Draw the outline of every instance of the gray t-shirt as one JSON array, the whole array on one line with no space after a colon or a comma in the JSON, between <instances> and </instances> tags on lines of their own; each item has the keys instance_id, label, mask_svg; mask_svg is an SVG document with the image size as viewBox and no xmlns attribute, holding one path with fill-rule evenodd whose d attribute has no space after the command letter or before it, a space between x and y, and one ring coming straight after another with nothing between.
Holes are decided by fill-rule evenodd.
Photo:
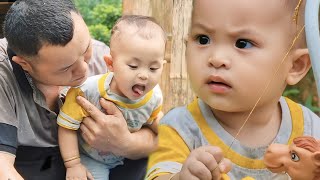
<instances>
[{"instance_id":1,"label":"gray t-shirt","mask_svg":"<svg viewBox=\"0 0 320 180\"><path fill-rule=\"evenodd\" d=\"M10 60L7 53L7 43L5 39L0 39L0 115L0 151L4 151L15 154L17 147L21 145L25 146L42 147L53 147L58 146L57 135L57 126L56 122L57 114L49 109L46 104L44 96L34 85L31 77L26 74L21 67ZM103 73L107 72L107 68L103 59L103 56L109 53L109 48L104 43L94 40L93 41L93 54L90 63L89 62L90 75ZM62 100L58 98L58 104L62 106Z\"/></svg>"},{"instance_id":2,"label":"gray t-shirt","mask_svg":"<svg viewBox=\"0 0 320 180\"><path fill-rule=\"evenodd\" d=\"M290 178L285 174L274 174L267 170L263 163L262 158L268 146L253 148L243 145L224 129L219 123L212 112L210 107L199 98L198 101L194 101L195 106L189 109L187 106L176 108L167 113L160 121L159 129L164 128L171 129L166 132L168 136L172 135L169 139L161 140L160 134L159 145L162 149L153 153L157 154L149 159L150 168L147 174L147 179L151 179L161 173L176 173L180 171L182 167L182 163L177 160L188 156L191 151L199 147L206 145L212 145L219 146L224 153L225 157L229 158L232 162L232 170L227 174L229 178L233 180L246 179L273 180L287 180ZM274 140L274 143L287 144L294 137L302 135L308 135L320 140L320 118L307 108L303 106L281 97L279 101L282 113L282 119L280 128L277 135ZM176 132L183 141L183 147L180 143L177 146L175 134ZM174 150L184 149L178 152ZM232 144L231 149L228 148ZM158 133L161 134L161 129ZM169 132L175 132L171 134ZM290 107L288 102L290 102Z\"/></svg>"}]
</instances>

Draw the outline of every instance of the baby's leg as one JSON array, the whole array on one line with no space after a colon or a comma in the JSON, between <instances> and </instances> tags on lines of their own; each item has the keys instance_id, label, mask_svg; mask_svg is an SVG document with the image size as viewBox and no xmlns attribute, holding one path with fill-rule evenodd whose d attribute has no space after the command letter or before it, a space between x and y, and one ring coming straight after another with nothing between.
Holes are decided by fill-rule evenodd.
<instances>
[{"instance_id":1,"label":"baby's leg","mask_svg":"<svg viewBox=\"0 0 320 180\"><path fill-rule=\"evenodd\" d=\"M93 176L94 178L94 180L109 180L109 175L110 169L109 171L108 166L87 156L88 155L80 154L81 162L88 170Z\"/></svg>"}]
</instances>

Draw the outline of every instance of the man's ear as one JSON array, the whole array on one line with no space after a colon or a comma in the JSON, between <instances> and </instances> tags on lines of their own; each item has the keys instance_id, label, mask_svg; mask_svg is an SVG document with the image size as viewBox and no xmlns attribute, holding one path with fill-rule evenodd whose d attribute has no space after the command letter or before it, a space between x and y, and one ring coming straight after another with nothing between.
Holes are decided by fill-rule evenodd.
<instances>
[{"instance_id":1,"label":"man's ear","mask_svg":"<svg viewBox=\"0 0 320 180\"><path fill-rule=\"evenodd\" d=\"M292 66L290 70L289 71L286 81L288 85L294 85L300 81L308 72L311 66L311 62L308 49L297 49L292 52L291 61L292 59Z\"/></svg>"},{"instance_id":2,"label":"man's ear","mask_svg":"<svg viewBox=\"0 0 320 180\"><path fill-rule=\"evenodd\" d=\"M13 61L21 66L24 71L28 72L32 72L32 67L29 61L24 58L20 56L13 56L12 58L12 62Z\"/></svg>"},{"instance_id":3,"label":"man's ear","mask_svg":"<svg viewBox=\"0 0 320 180\"><path fill-rule=\"evenodd\" d=\"M112 56L110 55L106 55L103 57L106 64L108 68L108 72L109 71L113 72L113 65Z\"/></svg>"},{"instance_id":4,"label":"man's ear","mask_svg":"<svg viewBox=\"0 0 320 180\"><path fill-rule=\"evenodd\" d=\"M314 152L312 156L312 158L314 162L315 165L319 167L320 167L320 151L316 151L318 152Z\"/></svg>"}]
</instances>

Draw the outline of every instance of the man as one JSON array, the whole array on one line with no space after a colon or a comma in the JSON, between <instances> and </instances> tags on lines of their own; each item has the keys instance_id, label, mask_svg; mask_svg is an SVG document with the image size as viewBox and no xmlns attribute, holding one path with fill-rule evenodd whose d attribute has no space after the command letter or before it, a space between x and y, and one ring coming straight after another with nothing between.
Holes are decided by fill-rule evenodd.
<instances>
[{"instance_id":1,"label":"man","mask_svg":"<svg viewBox=\"0 0 320 180\"><path fill-rule=\"evenodd\" d=\"M14 3L8 12L4 26L4 33L8 43L8 54L3 48L0 54L0 174L0 179L37 179L56 180L65 178L65 169L57 145L57 133L56 116L63 99L59 93L62 86L75 86L80 84L86 79L88 72L88 63L92 55L93 44L87 27L71 0L21 0ZM92 116L84 119L81 128L83 138L92 146L102 151L114 153L132 159L138 159L145 156L155 148L156 136L148 129L131 134L126 127L126 123L121 113L112 103L102 100L101 104L109 115L105 115L83 98L79 98L79 103ZM138 179L133 177L118 174L111 175L111 179ZM136 169L135 162L127 163L134 173Z\"/></svg>"}]
</instances>

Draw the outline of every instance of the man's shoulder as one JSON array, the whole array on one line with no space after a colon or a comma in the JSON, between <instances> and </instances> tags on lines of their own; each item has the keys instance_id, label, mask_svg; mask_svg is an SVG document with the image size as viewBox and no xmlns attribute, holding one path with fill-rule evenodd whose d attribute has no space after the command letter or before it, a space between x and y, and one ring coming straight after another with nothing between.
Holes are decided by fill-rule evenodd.
<instances>
[{"instance_id":1,"label":"man's shoulder","mask_svg":"<svg viewBox=\"0 0 320 180\"><path fill-rule=\"evenodd\" d=\"M5 38L1 38L3 39L0 39L0 69L5 68L7 68L9 66L10 68L10 64L8 60L7 49L7 40Z\"/></svg>"},{"instance_id":2,"label":"man's shoulder","mask_svg":"<svg viewBox=\"0 0 320 180\"><path fill-rule=\"evenodd\" d=\"M0 53L0 75L1 79L5 79L9 77L13 77L14 75L13 76L12 66L7 57L8 56L5 56Z\"/></svg>"},{"instance_id":3,"label":"man's shoulder","mask_svg":"<svg viewBox=\"0 0 320 180\"><path fill-rule=\"evenodd\" d=\"M5 38L1 38L3 39L0 39L0 50L1 54L3 54L7 55L7 49L8 43L6 39Z\"/></svg>"},{"instance_id":4,"label":"man's shoulder","mask_svg":"<svg viewBox=\"0 0 320 180\"><path fill-rule=\"evenodd\" d=\"M93 49L94 51L98 51L99 52L101 50L106 51L108 52L103 52L105 55L105 53L109 54L109 47L103 42L93 39L92 38L92 43Z\"/></svg>"}]
</instances>

